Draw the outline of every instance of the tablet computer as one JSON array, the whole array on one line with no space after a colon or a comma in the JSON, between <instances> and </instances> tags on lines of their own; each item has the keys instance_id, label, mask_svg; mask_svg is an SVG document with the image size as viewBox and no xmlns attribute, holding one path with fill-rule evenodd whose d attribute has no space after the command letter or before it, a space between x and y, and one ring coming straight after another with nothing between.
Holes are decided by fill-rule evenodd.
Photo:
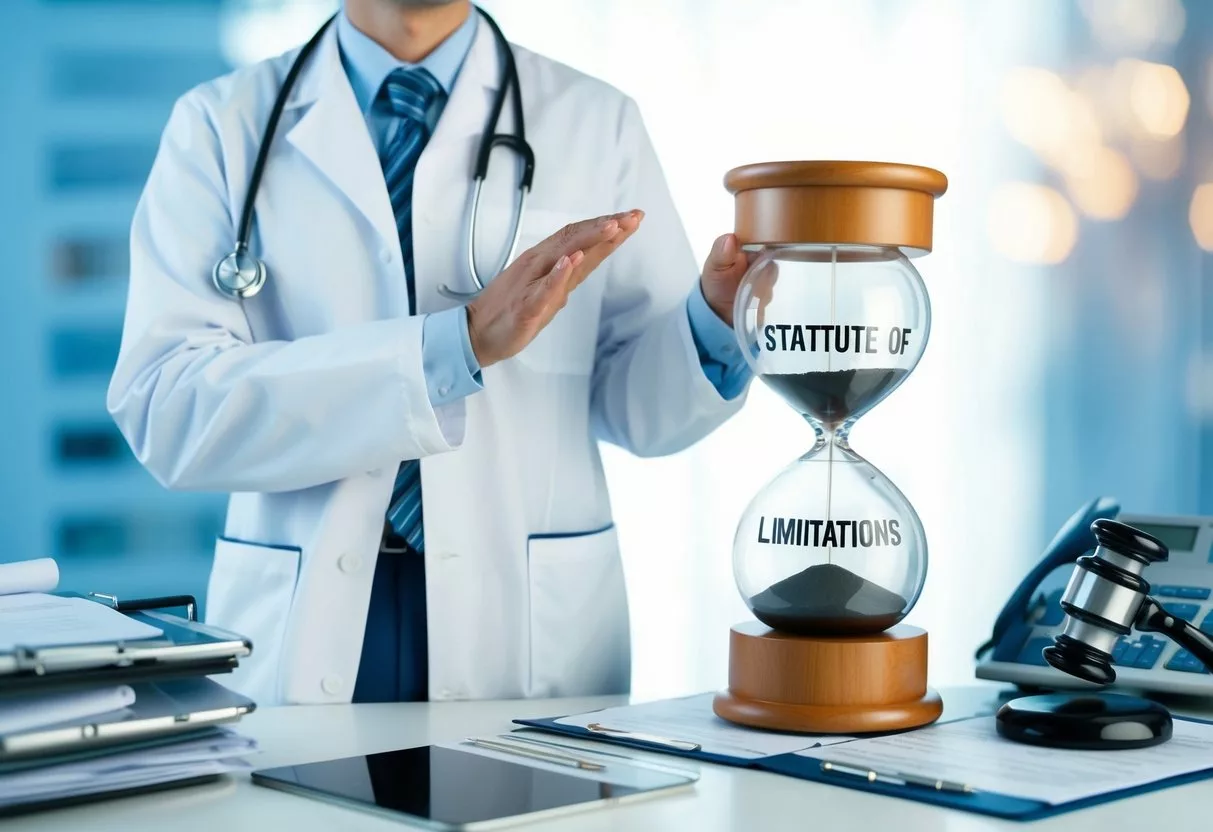
<instances>
[{"instance_id":1,"label":"tablet computer","mask_svg":"<svg viewBox=\"0 0 1213 832\"><path fill-rule=\"evenodd\" d=\"M416 747L376 754L255 771L251 778L258 784L386 816L428 830L489 830L649 797L690 786L698 779L697 773L604 760L602 771L569 773L555 766L480 752L475 748L451 745Z\"/></svg>"}]
</instances>

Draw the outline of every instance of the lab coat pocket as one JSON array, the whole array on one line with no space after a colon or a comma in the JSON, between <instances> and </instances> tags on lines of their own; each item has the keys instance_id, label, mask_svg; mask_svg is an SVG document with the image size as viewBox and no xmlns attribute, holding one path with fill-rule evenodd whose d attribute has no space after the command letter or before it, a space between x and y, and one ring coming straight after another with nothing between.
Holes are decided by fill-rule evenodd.
<instances>
[{"instance_id":1,"label":"lab coat pocket","mask_svg":"<svg viewBox=\"0 0 1213 832\"><path fill-rule=\"evenodd\" d=\"M630 637L626 590L614 525L601 530L569 535L536 535L528 539L531 662L529 697L555 697L615 694L629 692L631 670Z\"/></svg>"},{"instance_id":2,"label":"lab coat pocket","mask_svg":"<svg viewBox=\"0 0 1213 832\"><path fill-rule=\"evenodd\" d=\"M208 622L243 635L252 642L252 655L231 674L232 687L264 701L277 699L278 668L289 614L300 566L301 552L300 548L259 544L221 537L216 542L215 556L207 591L206 618Z\"/></svg>"},{"instance_id":3,"label":"lab coat pocket","mask_svg":"<svg viewBox=\"0 0 1213 832\"><path fill-rule=\"evenodd\" d=\"M601 281L606 269L600 268L570 294L567 304L555 316L517 356L517 360L531 370L543 372L588 375L592 372L596 350L599 311L602 295ZM519 253L536 245L566 225L587 218L563 212L528 208L519 241Z\"/></svg>"}]
</instances>

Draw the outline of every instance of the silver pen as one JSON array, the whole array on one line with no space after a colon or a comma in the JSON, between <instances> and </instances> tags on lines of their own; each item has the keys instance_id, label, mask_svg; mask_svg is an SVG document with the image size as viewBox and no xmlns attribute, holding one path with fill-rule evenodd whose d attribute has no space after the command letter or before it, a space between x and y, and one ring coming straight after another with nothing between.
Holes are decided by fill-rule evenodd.
<instances>
[{"instance_id":1,"label":"silver pen","mask_svg":"<svg viewBox=\"0 0 1213 832\"><path fill-rule=\"evenodd\" d=\"M521 742L572 751L582 751L602 756L607 756L634 762L638 762L637 758L622 754L596 749L590 749L533 737L516 733L510 733L509 739L516 742Z\"/></svg>"},{"instance_id":2,"label":"silver pen","mask_svg":"<svg viewBox=\"0 0 1213 832\"><path fill-rule=\"evenodd\" d=\"M823 772L861 777L871 782L883 782L895 785L924 787L938 791L967 794L977 793L976 789L968 784L907 773L892 771L884 772L862 767L858 767L832 761L821 761L821 768Z\"/></svg>"},{"instance_id":3,"label":"silver pen","mask_svg":"<svg viewBox=\"0 0 1213 832\"><path fill-rule=\"evenodd\" d=\"M605 765L589 760L574 757L567 755L514 745L504 742L479 738L466 738L464 742L476 746L509 754L513 754L539 760L557 765L589 771L601 771L605 769Z\"/></svg>"},{"instance_id":4,"label":"silver pen","mask_svg":"<svg viewBox=\"0 0 1213 832\"><path fill-rule=\"evenodd\" d=\"M589 723L586 727L590 732L625 737L636 741L667 746L679 750L690 752L701 750L701 745L691 741L669 738L641 732L636 732L620 729L612 728L596 723Z\"/></svg>"}]
</instances>

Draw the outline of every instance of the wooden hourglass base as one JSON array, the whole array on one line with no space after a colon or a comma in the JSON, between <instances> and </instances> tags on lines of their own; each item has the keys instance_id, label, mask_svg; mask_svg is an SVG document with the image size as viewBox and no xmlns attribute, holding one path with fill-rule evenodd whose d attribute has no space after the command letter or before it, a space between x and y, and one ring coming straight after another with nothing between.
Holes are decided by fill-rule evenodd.
<instances>
[{"instance_id":1,"label":"wooden hourglass base","mask_svg":"<svg viewBox=\"0 0 1213 832\"><path fill-rule=\"evenodd\" d=\"M880 634L840 637L810 637L777 632L754 620L733 626L730 635L729 690L716 694L713 709L722 719L752 727L792 732L848 734L900 730L921 726L935 721L943 711L940 695L927 687L927 632L901 623Z\"/></svg>"}]
</instances>

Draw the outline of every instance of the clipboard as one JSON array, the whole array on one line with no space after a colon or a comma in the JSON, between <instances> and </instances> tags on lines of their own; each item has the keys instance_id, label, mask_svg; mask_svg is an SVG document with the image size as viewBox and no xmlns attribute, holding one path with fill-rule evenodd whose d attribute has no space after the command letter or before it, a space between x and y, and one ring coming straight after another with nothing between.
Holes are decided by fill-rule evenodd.
<instances>
[{"instance_id":1,"label":"clipboard","mask_svg":"<svg viewBox=\"0 0 1213 832\"><path fill-rule=\"evenodd\" d=\"M623 734L615 735L592 731L582 727L557 722L565 716L537 719L516 719L513 723L547 732L653 752L672 755L698 761L777 774L803 780L893 797L1015 821L1033 821L1180 785L1213 778L1213 760L1209 768L1085 798L1059 803L1053 803L984 791L970 793L948 792L912 785L906 786L851 776L842 776L823 771L820 759L787 753L752 759L678 748L660 743L637 739ZM1174 716L1174 720L1210 724L1211 721Z\"/></svg>"},{"instance_id":2,"label":"clipboard","mask_svg":"<svg viewBox=\"0 0 1213 832\"><path fill-rule=\"evenodd\" d=\"M809 781L827 784L1015 821L1034 821L1185 784L1213 778L1213 765L1208 769L1071 801L1054 804L991 792L962 793L936 791L928 788L897 785L855 777L839 777L822 771L817 759L786 754L762 760L761 770Z\"/></svg>"},{"instance_id":3,"label":"clipboard","mask_svg":"<svg viewBox=\"0 0 1213 832\"><path fill-rule=\"evenodd\" d=\"M119 601L116 596L94 593L82 597L77 593L62 593L68 596L89 598L162 630L162 636L136 641L34 648L20 646L10 651L0 651L0 696L33 692L212 675L231 672L252 652L252 642L241 635L199 622L196 617L197 604L192 596L177 596ZM167 614L164 610L184 606L186 617Z\"/></svg>"},{"instance_id":4,"label":"clipboard","mask_svg":"<svg viewBox=\"0 0 1213 832\"><path fill-rule=\"evenodd\" d=\"M0 775L25 768L37 768L73 760L84 759L93 754L106 755L163 739L169 742L178 742L185 735L213 729L217 726L236 722L257 708L252 700L204 677L134 684L135 702L122 710L0 735Z\"/></svg>"}]
</instances>

